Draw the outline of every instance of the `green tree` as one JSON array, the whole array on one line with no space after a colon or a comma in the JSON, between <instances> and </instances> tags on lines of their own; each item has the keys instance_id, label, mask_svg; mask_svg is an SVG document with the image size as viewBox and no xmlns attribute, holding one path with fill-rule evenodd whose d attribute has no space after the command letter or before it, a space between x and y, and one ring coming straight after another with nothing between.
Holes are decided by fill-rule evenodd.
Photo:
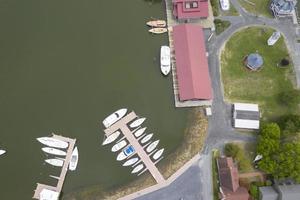
<instances>
[{"instance_id":1,"label":"green tree","mask_svg":"<svg viewBox=\"0 0 300 200\"><path fill-rule=\"evenodd\" d=\"M256 150L258 154L263 155L263 157L269 157L273 154L277 152L279 148L280 142L279 140L276 140L265 137L259 136L258 141L257 148Z\"/></svg>"},{"instance_id":2,"label":"green tree","mask_svg":"<svg viewBox=\"0 0 300 200\"><path fill-rule=\"evenodd\" d=\"M279 123L282 133L283 136L288 136L293 135L298 132L300 131L300 116L298 115L291 114L289 115L283 116L279 121Z\"/></svg>"},{"instance_id":3,"label":"green tree","mask_svg":"<svg viewBox=\"0 0 300 200\"><path fill-rule=\"evenodd\" d=\"M236 156L240 150L240 147L236 144L232 143L228 143L225 145L224 152L227 157L232 157L234 160L236 157Z\"/></svg>"},{"instance_id":4,"label":"green tree","mask_svg":"<svg viewBox=\"0 0 300 200\"><path fill-rule=\"evenodd\" d=\"M268 124L264 124L260 130L260 136L262 136L264 138L268 138L278 140L280 139L280 126L279 128L278 124L274 123L266 123Z\"/></svg>"}]
</instances>

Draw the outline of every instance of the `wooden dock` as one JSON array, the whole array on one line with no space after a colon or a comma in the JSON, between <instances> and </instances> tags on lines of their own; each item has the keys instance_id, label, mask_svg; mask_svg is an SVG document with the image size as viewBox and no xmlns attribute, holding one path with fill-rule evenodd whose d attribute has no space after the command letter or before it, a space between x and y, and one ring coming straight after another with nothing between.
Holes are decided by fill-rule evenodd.
<instances>
[{"instance_id":1,"label":"wooden dock","mask_svg":"<svg viewBox=\"0 0 300 200\"><path fill-rule=\"evenodd\" d=\"M120 120L114 124L110 127L104 130L106 136L108 136L118 130L121 130L125 137L133 147L134 148L136 153L140 158L153 177L156 181L158 184L166 182L164 178L157 168L148 155L135 137L132 131L128 128L128 123L134 120L138 116L134 113L136 112L131 112Z\"/></svg>"},{"instance_id":2,"label":"wooden dock","mask_svg":"<svg viewBox=\"0 0 300 200\"><path fill-rule=\"evenodd\" d=\"M38 183L33 197L35 199L40 199L40 194L44 188L60 194L63 186L64 182L68 169L69 164L71 159L72 154L76 141L76 139L73 139L65 137L58 135L53 134L53 138L67 142L68 142L69 146L68 147L67 154L65 158L64 162L56 187Z\"/></svg>"}]
</instances>

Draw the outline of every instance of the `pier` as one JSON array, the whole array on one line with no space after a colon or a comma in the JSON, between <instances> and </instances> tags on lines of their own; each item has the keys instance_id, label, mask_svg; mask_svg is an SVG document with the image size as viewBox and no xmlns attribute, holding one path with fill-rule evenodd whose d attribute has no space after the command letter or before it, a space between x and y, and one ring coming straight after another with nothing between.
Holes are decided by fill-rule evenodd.
<instances>
[{"instance_id":1,"label":"pier","mask_svg":"<svg viewBox=\"0 0 300 200\"><path fill-rule=\"evenodd\" d=\"M53 134L53 138L63 141L67 142L69 145L67 150L67 154L65 158L64 163L61 170L60 176L58 177L58 181L56 187L43 184L37 183L37 188L36 186L35 192L33 198L36 199L40 199L40 195L43 190L48 190L59 196L59 195L61 192L64 182L66 175L68 171L68 167L71 159L73 150L76 142L76 139L73 139L65 137L58 135Z\"/></svg>"},{"instance_id":2,"label":"pier","mask_svg":"<svg viewBox=\"0 0 300 200\"><path fill-rule=\"evenodd\" d=\"M108 128L104 130L106 136L108 136L118 130L121 130L125 137L133 147L135 150L135 152L140 158L144 164L146 168L151 174L158 184L161 184L165 182L164 178L150 158L138 141L135 137L133 133L129 128L127 124L137 118L138 116L132 110L132 112L125 116L114 124Z\"/></svg>"}]
</instances>

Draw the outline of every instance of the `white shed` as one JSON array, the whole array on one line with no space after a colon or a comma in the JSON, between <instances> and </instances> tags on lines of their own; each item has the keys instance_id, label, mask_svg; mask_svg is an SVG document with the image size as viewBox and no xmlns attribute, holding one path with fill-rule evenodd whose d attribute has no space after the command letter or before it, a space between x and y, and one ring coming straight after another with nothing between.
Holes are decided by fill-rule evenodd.
<instances>
[{"instance_id":1,"label":"white shed","mask_svg":"<svg viewBox=\"0 0 300 200\"><path fill-rule=\"evenodd\" d=\"M257 104L239 103L234 103L233 106L233 124L235 128L248 129L259 129L260 121L260 114L259 109Z\"/></svg>"}]
</instances>

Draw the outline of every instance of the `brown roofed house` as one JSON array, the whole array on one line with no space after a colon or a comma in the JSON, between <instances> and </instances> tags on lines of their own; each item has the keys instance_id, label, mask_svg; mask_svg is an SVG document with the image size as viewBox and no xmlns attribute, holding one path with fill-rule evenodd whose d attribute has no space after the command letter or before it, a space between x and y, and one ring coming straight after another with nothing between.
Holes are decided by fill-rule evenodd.
<instances>
[{"instance_id":1,"label":"brown roofed house","mask_svg":"<svg viewBox=\"0 0 300 200\"><path fill-rule=\"evenodd\" d=\"M236 166L234 165L233 160L231 157L221 157L220 159L219 157L217 161L219 176L221 199L232 200L247 200L249 199L249 195L247 189L243 187L239 186L239 179L238 170Z\"/></svg>"}]
</instances>

